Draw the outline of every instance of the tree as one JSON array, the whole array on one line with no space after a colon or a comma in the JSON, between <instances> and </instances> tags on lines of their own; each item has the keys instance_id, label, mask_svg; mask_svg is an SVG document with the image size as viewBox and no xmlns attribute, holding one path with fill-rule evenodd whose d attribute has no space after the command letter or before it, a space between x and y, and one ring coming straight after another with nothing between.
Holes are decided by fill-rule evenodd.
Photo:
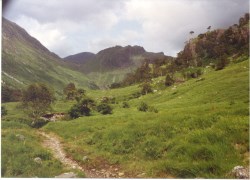
<instances>
[{"instance_id":1,"label":"tree","mask_svg":"<svg viewBox=\"0 0 250 180\"><path fill-rule=\"evenodd\" d=\"M170 86L175 83L174 82L174 81L169 74L166 76L165 82L165 86Z\"/></svg>"},{"instance_id":2,"label":"tree","mask_svg":"<svg viewBox=\"0 0 250 180\"><path fill-rule=\"evenodd\" d=\"M2 97L1 98L2 102L14 102L21 101L22 97L22 91L18 89L13 89L8 86L2 86L2 94L1 92Z\"/></svg>"},{"instance_id":3,"label":"tree","mask_svg":"<svg viewBox=\"0 0 250 180\"><path fill-rule=\"evenodd\" d=\"M191 36L194 34L194 31L191 31L189 32Z\"/></svg>"},{"instance_id":4,"label":"tree","mask_svg":"<svg viewBox=\"0 0 250 180\"><path fill-rule=\"evenodd\" d=\"M146 95L149 93L153 92L151 85L147 82L146 82L141 85L142 89L141 90L141 94Z\"/></svg>"},{"instance_id":5,"label":"tree","mask_svg":"<svg viewBox=\"0 0 250 180\"><path fill-rule=\"evenodd\" d=\"M53 91L48 87L44 84L40 83L37 83L29 85L27 89L23 91L22 106L31 118L32 117L34 123L42 115L51 108L51 105L55 99Z\"/></svg>"},{"instance_id":6,"label":"tree","mask_svg":"<svg viewBox=\"0 0 250 180\"><path fill-rule=\"evenodd\" d=\"M67 100L74 100L76 96L77 92L76 88L74 83L69 83L64 89L63 91L65 95Z\"/></svg>"}]
</instances>

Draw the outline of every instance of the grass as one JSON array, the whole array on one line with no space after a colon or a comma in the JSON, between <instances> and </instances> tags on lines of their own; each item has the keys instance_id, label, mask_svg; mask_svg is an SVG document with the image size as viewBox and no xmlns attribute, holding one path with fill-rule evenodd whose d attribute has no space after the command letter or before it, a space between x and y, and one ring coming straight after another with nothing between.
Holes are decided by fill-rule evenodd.
<instances>
[{"instance_id":1,"label":"grass","mask_svg":"<svg viewBox=\"0 0 250 180\"><path fill-rule=\"evenodd\" d=\"M231 65L225 69L220 71L211 71L203 75L204 81L197 81L197 79L192 79L182 84L177 84L175 89L173 86L139 98L128 98L134 93L139 91L138 85L125 88L114 89L107 91L89 91L88 95L98 100L103 96L111 96L116 97L118 104L112 105L114 109L112 115L101 115L97 113L89 117L82 117L72 121L64 121L47 124L43 129L55 132L64 139L67 147L66 150L76 158L81 163L86 163L81 160L83 155L88 155L92 159L88 166L94 165L98 168L97 160L100 156L104 158L111 164L119 164L124 169L135 176L140 172L146 172L146 177L167 177L190 178L200 177L207 178L226 178L231 169L237 165L247 166L249 162L245 157L249 150L248 144L249 140L248 101L249 97L248 92L248 61L244 61L239 63ZM137 111L137 107L142 101L159 109L159 113L141 112ZM123 101L127 101L131 107L125 109L120 107Z\"/></svg>"},{"instance_id":2,"label":"grass","mask_svg":"<svg viewBox=\"0 0 250 180\"><path fill-rule=\"evenodd\" d=\"M248 105L249 101L248 86L249 71L248 66L249 61L245 60L231 65L220 71L209 70L202 75L203 80L191 79L183 83L163 89L161 85L162 78L155 79L156 84L154 88L157 92L136 98L132 95L141 90L138 85L105 91L103 90L95 90L87 91L87 95L99 102L103 96L111 96L116 98L116 104L112 104L113 110L113 114L109 115L102 115L96 112L92 112L92 116L84 117L69 121L60 121L53 123L49 123L42 129L46 131L52 131L58 135L64 140L65 150L71 155L80 163L96 169L102 169L104 162L109 165L118 165L124 171L135 177L139 174L146 173L145 177L151 177L156 178L160 177L191 178L232 178L229 174L233 167L239 165L248 166L249 162L249 119ZM23 116L20 110L14 108L16 103L6 104L8 110L9 124L14 119ZM61 112L67 112L75 102L57 101L54 105L54 111ZM142 101L155 108L159 111L158 113L148 112L141 112L136 109ZM127 102L130 108L122 108L123 102ZM88 156L90 160L86 162L82 160L83 156ZM5 128L6 124L1 126ZM103 159L106 161L99 161Z\"/></svg>"},{"instance_id":3,"label":"grass","mask_svg":"<svg viewBox=\"0 0 250 180\"><path fill-rule=\"evenodd\" d=\"M45 178L54 177L66 172L72 171L78 174L78 177L84 177L83 174L75 170L70 169L66 169L59 161L52 156L51 152L41 146L42 140L40 136L36 133L36 129L31 128L28 124L30 124L30 120L18 107L18 103L5 103L4 105L8 111L6 116L2 117L1 126L1 158L1 176L4 177L29 178L33 177ZM35 162L33 158L40 157L43 162L40 164Z\"/></svg>"}]
</instances>

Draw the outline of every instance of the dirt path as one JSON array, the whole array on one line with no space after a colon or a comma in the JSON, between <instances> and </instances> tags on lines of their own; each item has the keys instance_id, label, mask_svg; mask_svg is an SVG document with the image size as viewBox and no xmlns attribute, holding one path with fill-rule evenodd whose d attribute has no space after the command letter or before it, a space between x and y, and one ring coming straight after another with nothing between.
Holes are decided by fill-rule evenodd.
<instances>
[{"instance_id":1,"label":"dirt path","mask_svg":"<svg viewBox=\"0 0 250 180\"><path fill-rule=\"evenodd\" d=\"M78 169L84 173L85 174L87 178L106 178L117 177L117 174L114 174L106 170L103 170L99 171L94 169L90 170L88 170L80 165L66 154L60 141L55 135L49 134L46 133L42 131L38 131L39 134L44 137L44 140L42 145L46 148L51 150L55 158L56 158L63 163L66 167L74 169Z\"/></svg>"}]
</instances>

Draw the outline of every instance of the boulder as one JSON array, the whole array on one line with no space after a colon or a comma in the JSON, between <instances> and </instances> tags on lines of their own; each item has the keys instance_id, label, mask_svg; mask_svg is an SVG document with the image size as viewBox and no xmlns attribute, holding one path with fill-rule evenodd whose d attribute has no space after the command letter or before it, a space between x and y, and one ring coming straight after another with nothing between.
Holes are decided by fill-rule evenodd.
<instances>
[{"instance_id":1,"label":"boulder","mask_svg":"<svg viewBox=\"0 0 250 180\"><path fill-rule=\"evenodd\" d=\"M235 178L240 179L249 179L249 173L248 169L243 167L244 166L235 166L231 172L231 173Z\"/></svg>"},{"instance_id":2,"label":"boulder","mask_svg":"<svg viewBox=\"0 0 250 180\"><path fill-rule=\"evenodd\" d=\"M20 134L17 134L16 136L19 140L24 141L25 140L25 136Z\"/></svg>"},{"instance_id":3,"label":"boulder","mask_svg":"<svg viewBox=\"0 0 250 180\"><path fill-rule=\"evenodd\" d=\"M55 176L55 178L77 178L77 175L73 172L66 172L68 173L64 173L58 176Z\"/></svg>"},{"instance_id":4,"label":"boulder","mask_svg":"<svg viewBox=\"0 0 250 180\"><path fill-rule=\"evenodd\" d=\"M84 156L82 160L83 161L85 162L89 160L88 156Z\"/></svg>"},{"instance_id":5,"label":"boulder","mask_svg":"<svg viewBox=\"0 0 250 180\"><path fill-rule=\"evenodd\" d=\"M40 157L36 157L35 159L34 157L34 162L39 163L37 164L42 164L42 159Z\"/></svg>"}]
</instances>

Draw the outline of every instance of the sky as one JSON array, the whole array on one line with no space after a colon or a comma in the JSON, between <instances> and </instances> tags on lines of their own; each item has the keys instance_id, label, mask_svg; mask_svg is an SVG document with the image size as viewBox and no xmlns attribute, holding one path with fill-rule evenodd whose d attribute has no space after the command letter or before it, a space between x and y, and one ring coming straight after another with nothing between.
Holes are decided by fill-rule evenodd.
<instances>
[{"instance_id":1,"label":"sky","mask_svg":"<svg viewBox=\"0 0 250 180\"><path fill-rule=\"evenodd\" d=\"M24 28L27 32L38 40L51 51L62 57L82 52L91 52L96 53L106 48L118 45L124 46L129 45L136 45L143 46L147 52L162 52L166 55L176 56L177 53L182 50L184 46L184 42L191 38L189 32L194 31L193 37L206 32L209 25L211 29L226 28L234 24L238 23L239 18L249 11L249 0L13 0L3 12L3 16Z\"/></svg>"}]
</instances>

